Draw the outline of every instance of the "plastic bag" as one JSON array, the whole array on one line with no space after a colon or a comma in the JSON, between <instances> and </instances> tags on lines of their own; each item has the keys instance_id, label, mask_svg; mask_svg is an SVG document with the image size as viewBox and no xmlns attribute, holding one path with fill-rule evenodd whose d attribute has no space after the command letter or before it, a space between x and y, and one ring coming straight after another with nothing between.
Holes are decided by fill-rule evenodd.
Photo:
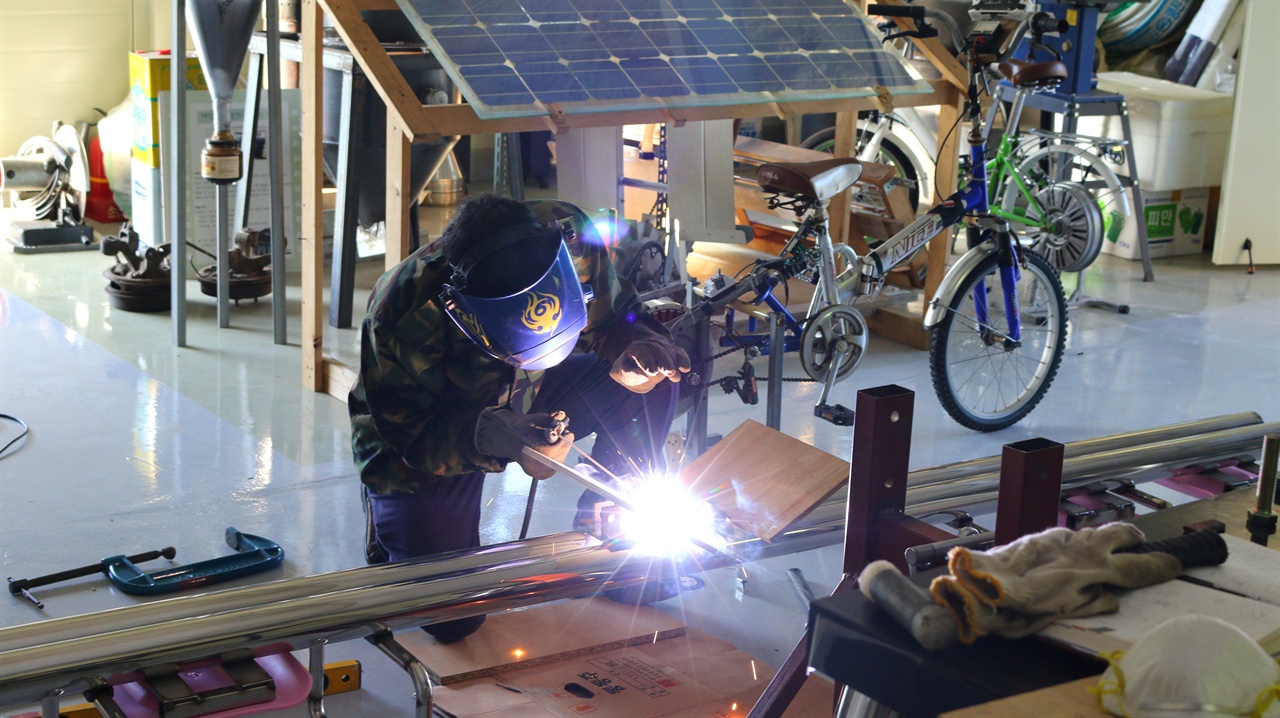
<instances>
[{"instance_id":1,"label":"plastic bag","mask_svg":"<svg viewBox=\"0 0 1280 718\"><path fill-rule=\"evenodd\" d=\"M112 109L96 124L103 157L104 169L116 203L126 216L131 216L131 155L133 144L133 114L131 100L127 98Z\"/></svg>"}]
</instances>

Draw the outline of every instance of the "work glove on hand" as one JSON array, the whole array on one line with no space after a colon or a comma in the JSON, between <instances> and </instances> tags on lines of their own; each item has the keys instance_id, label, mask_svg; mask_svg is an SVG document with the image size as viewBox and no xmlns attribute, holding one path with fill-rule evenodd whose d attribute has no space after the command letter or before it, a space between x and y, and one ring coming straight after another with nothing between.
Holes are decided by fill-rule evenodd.
<instances>
[{"instance_id":1,"label":"work glove on hand","mask_svg":"<svg viewBox=\"0 0 1280 718\"><path fill-rule=\"evenodd\" d=\"M647 315L639 315L632 321L622 318L609 330L597 351L598 355L611 363L610 377L632 392L643 394L650 391L665 379L677 382L692 368L688 354L674 342L661 324Z\"/></svg>"},{"instance_id":2,"label":"work glove on hand","mask_svg":"<svg viewBox=\"0 0 1280 718\"><path fill-rule=\"evenodd\" d=\"M1165 553L1117 553L1145 541L1142 532L1131 524L1115 523L1076 531L1064 528L1055 528L1021 538L1012 543L983 553L959 547L949 553L950 575L934 579L930 590L935 599L956 616L961 640L967 643L988 632L1014 638L1028 635L1061 618L1113 612L1120 607L1113 588L1136 589L1173 579L1183 570L1177 558Z\"/></svg>"},{"instance_id":3,"label":"work glove on hand","mask_svg":"<svg viewBox=\"0 0 1280 718\"><path fill-rule=\"evenodd\" d=\"M538 480L550 478L556 472L523 457L523 450L526 446L557 461L564 462L574 441L574 435L567 430L568 420L564 412L525 414L506 408L489 408L482 411L477 422L474 437L476 447L481 452L499 458L516 461L526 473Z\"/></svg>"}]
</instances>

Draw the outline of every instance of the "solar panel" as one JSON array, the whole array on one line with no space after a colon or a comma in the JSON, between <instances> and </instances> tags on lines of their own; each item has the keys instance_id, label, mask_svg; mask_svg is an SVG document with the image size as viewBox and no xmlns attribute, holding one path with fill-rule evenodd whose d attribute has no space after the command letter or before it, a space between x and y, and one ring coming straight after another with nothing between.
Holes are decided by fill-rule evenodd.
<instances>
[{"instance_id":1,"label":"solar panel","mask_svg":"<svg viewBox=\"0 0 1280 718\"><path fill-rule=\"evenodd\" d=\"M481 118L545 115L553 103L565 114L665 107L670 108L873 96L878 85L896 94L924 93L930 87L907 69L900 57L881 48L878 35L859 12L842 0L398 0L399 4Z\"/></svg>"}]
</instances>

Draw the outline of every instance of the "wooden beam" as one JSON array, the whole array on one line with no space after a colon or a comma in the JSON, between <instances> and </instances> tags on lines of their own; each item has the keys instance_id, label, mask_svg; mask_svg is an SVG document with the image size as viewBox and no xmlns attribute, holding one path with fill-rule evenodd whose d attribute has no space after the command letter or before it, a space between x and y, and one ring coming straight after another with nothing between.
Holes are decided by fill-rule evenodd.
<instances>
[{"instance_id":1,"label":"wooden beam","mask_svg":"<svg viewBox=\"0 0 1280 718\"><path fill-rule=\"evenodd\" d=\"M850 190L840 193L830 201L828 214L829 218L829 232L833 243L848 244L849 238ZM857 117L855 112L842 111L836 113L834 157L853 157L856 146L857 128Z\"/></svg>"},{"instance_id":2,"label":"wooden beam","mask_svg":"<svg viewBox=\"0 0 1280 718\"><path fill-rule=\"evenodd\" d=\"M353 368L338 360L331 357L323 357L323 368L325 380L323 388L319 390L327 393L343 402L347 402L349 393L356 383L357 371Z\"/></svg>"},{"instance_id":3,"label":"wooden beam","mask_svg":"<svg viewBox=\"0 0 1280 718\"><path fill-rule=\"evenodd\" d=\"M931 38L908 38L942 74L945 79L958 89L967 91L968 83L968 72L948 47L944 45L938 37ZM900 29L911 31L916 30L916 23L910 18L894 17L893 20ZM875 0L879 3L898 6L906 5L902 0ZM958 38L959 42L963 42L963 38Z\"/></svg>"},{"instance_id":4,"label":"wooden beam","mask_svg":"<svg viewBox=\"0 0 1280 718\"><path fill-rule=\"evenodd\" d=\"M408 189L410 184L410 139L404 127L388 112L387 122L386 165L386 181L385 266L388 270L400 263L409 254L410 240L410 213L413 200Z\"/></svg>"},{"instance_id":5,"label":"wooden beam","mask_svg":"<svg viewBox=\"0 0 1280 718\"><path fill-rule=\"evenodd\" d=\"M302 311L301 332L303 385L314 391L322 391L324 386L322 321L323 311L322 285L324 254L324 236L322 194L323 182L322 153L323 121L322 16L316 0L303 0L301 7L301 20L303 52L299 78L302 96L302 147L301 151L302 187L302 223L298 245L301 259Z\"/></svg>"},{"instance_id":6,"label":"wooden beam","mask_svg":"<svg viewBox=\"0 0 1280 718\"><path fill-rule=\"evenodd\" d=\"M388 117L395 119L399 126L413 130L414 134L431 135L428 119L424 114L421 99L414 94L408 83L387 52L360 15L360 10L352 0L319 0L334 22L334 26L386 105Z\"/></svg>"},{"instance_id":7,"label":"wooden beam","mask_svg":"<svg viewBox=\"0 0 1280 718\"><path fill-rule=\"evenodd\" d=\"M547 115L486 119L481 119L470 105L463 104L421 106L429 131L425 134L415 132L413 141L427 141L442 135L487 134L547 130ZM881 99L878 95L830 100L811 100L775 103L760 103L678 108L680 119L688 122L759 117L763 114L797 115L836 112L855 112L877 108ZM660 108L643 109L559 115L555 123L560 130L590 127L608 127L633 124L665 123L669 119ZM898 107L937 105L951 94L951 86L946 80L934 80L928 93L893 95L893 104Z\"/></svg>"}]
</instances>

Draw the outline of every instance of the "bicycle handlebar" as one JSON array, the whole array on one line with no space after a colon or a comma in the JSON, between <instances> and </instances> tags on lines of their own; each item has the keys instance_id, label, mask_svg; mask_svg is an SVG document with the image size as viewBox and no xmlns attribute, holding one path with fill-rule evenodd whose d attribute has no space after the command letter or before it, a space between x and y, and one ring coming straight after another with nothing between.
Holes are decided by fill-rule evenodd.
<instances>
[{"instance_id":1,"label":"bicycle handlebar","mask_svg":"<svg viewBox=\"0 0 1280 718\"><path fill-rule=\"evenodd\" d=\"M904 30L884 37L885 41L899 37L912 37L925 38L938 36L936 29L925 24L926 18L940 21L947 29L952 52L960 53L962 38L958 26L953 18L945 13L922 6L910 6L879 4L870 4L867 8L867 14L888 17L903 17L913 19L917 24L917 30Z\"/></svg>"}]
</instances>

